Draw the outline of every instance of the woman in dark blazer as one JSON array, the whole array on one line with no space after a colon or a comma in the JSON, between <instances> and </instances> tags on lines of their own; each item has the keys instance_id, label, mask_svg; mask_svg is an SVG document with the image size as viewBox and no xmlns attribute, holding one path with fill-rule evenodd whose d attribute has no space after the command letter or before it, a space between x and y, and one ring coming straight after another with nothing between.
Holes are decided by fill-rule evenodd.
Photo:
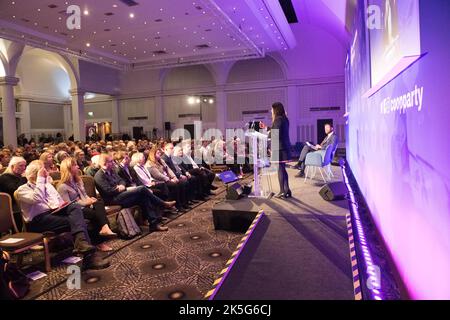
<instances>
[{"instance_id":1,"label":"woman in dark blazer","mask_svg":"<svg viewBox=\"0 0 450 320\"><path fill-rule=\"evenodd\" d=\"M292 193L289 187L288 176L286 169L286 163L291 160L290 150L291 146L289 136L289 121L286 115L283 103L277 102L272 105L272 126L270 131L270 135L272 140L272 162L278 162L278 178L280 186L280 192L275 196L279 198L287 198L292 197ZM275 134L274 130L278 130L277 134Z\"/></svg>"}]
</instances>

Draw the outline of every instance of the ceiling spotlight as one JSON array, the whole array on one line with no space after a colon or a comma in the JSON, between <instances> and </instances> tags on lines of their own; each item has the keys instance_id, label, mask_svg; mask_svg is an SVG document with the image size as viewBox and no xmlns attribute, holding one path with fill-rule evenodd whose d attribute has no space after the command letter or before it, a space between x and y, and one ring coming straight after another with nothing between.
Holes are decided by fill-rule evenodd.
<instances>
[{"instance_id":1,"label":"ceiling spotlight","mask_svg":"<svg viewBox=\"0 0 450 320\"><path fill-rule=\"evenodd\" d=\"M210 103L208 104L213 104L214 103L214 99L210 98L208 102Z\"/></svg>"},{"instance_id":2,"label":"ceiling spotlight","mask_svg":"<svg viewBox=\"0 0 450 320\"><path fill-rule=\"evenodd\" d=\"M112 6L113 8L117 8L119 6L117 4L113 4Z\"/></svg>"},{"instance_id":3,"label":"ceiling spotlight","mask_svg":"<svg viewBox=\"0 0 450 320\"><path fill-rule=\"evenodd\" d=\"M86 43L86 46L89 47L92 45L90 43Z\"/></svg>"},{"instance_id":4,"label":"ceiling spotlight","mask_svg":"<svg viewBox=\"0 0 450 320\"><path fill-rule=\"evenodd\" d=\"M200 103L201 102L200 98L197 98L196 101L196 103Z\"/></svg>"},{"instance_id":5,"label":"ceiling spotlight","mask_svg":"<svg viewBox=\"0 0 450 320\"><path fill-rule=\"evenodd\" d=\"M130 18L134 18L135 14L134 16L134 13L130 13L129 16Z\"/></svg>"},{"instance_id":6,"label":"ceiling spotlight","mask_svg":"<svg viewBox=\"0 0 450 320\"><path fill-rule=\"evenodd\" d=\"M86 9L87 10L83 10L85 11L83 12L85 16L89 15L89 11Z\"/></svg>"},{"instance_id":7,"label":"ceiling spotlight","mask_svg":"<svg viewBox=\"0 0 450 320\"><path fill-rule=\"evenodd\" d=\"M195 98L193 97L188 97L187 101L189 105L193 105L195 102Z\"/></svg>"}]
</instances>

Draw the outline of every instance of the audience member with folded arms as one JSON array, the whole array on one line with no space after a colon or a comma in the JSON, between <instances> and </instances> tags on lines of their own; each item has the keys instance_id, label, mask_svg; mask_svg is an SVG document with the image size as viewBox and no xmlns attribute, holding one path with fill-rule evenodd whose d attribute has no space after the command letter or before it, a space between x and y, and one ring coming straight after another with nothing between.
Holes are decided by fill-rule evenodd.
<instances>
[{"instance_id":1,"label":"audience member with folded arms","mask_svg":"<svg viewBox=\"0 0 450 320\"><path fill-rule=\"evenodd\" d=\"M75 159L70 157L63 160L60 167L61 177L57 189L63 200L67 202L76 201L82 208L84 217L92 222L97 233L102 237L114 237L117 235L109 228L104 202L95 198L88 196L85 190L83 182L79 174L79 168ZM97 248L102 251L111 251L112 249L104 243L100 243Z\"/></svg>"}]
</instances>

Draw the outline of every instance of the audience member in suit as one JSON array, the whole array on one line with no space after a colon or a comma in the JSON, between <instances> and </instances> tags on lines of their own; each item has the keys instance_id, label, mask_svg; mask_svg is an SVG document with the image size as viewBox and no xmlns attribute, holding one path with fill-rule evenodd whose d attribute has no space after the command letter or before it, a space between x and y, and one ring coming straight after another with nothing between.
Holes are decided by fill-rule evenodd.
<instances>
[{"instance_id":1,"label":"audience member in suit","mask_svg":"<svg viewBox=\"0 0 450 320\"><path fill-rule=\"evenodd\" d=\"M182 212L189 207L185 189L186 185L185 183L181 183L171 169L167 165L161 157L162 151L159 147L155 145L150 151L148 159L145 165L153 178L160 182L164 182L167 186L169 190L169 195L170 199L176 200L177 205L176 206L178 211Z\"/></svg>"},{"instance_id":2,"label":"audience member in suit","mask_svg":"<svg viewBox=\"0 0 450 320\"><path fill-rule=\"evenodd\" d=\"M117 235L109 228L104 202L95 198L88 196L85 190L83 182L79 175L79 168L75 159L70 157L63 160L60 166L61 178L58 184L57 189L63 200L67 202L75 201L82 207L83 213L85 218L91 221L98 235L102 237L114 237ZM112 248L101 242L97 247L100 251L112 251Z\"/></svg>"},{"instance_id":3,"label":"audience member in suit","mask_svg":"<svg viewBox=\"0 0 450 320\"><path fill-rule=\"evenodd\" d=\"M295 167L301 171L295 177L304 177L305 165L305 160L308 153L320 150L324 150L330 145L336 146L338 142L338 138L334 132L333 126L327 123L324 127L326 135L327 135L321 144L316 145L312 147L305 144L301 152L298 162Z\"/></svg>"},{"instance_id":4,"label":"audience member in suit","mask_svg":"<svg viewBox=\"0 0 450 320\"><path fill-rule=\"evenodd\" d=\"M212 184L216 176L211 170L201 164L195 162L191 155L192 146L190 142L186 141L182 146L183 152L183 161L181 165L192 175L201 176L204 184L205 195L209 195L213 193L209 192L218 188Z\"/></svg>"},{"instance_id":5,"label":"audience member in suit","mask_svg":"<svg viewBox=\"0 0 450 320\"><path fill-rule=\"evenodd\" d=\"M134 172L133 176L135 177L134 179L138 184L143 185L150 189L159 197L163 199L167 200L169 196L169 190L166 184L163 182L156 181L151 175L147 168L145 166L145 157L143 153L138 152L133 154L131 161L131 172ZM128 160L128 164L130 167L130 163Z\"/></svg>"},{"instance_id":6,"label":"audience member in suit","mask_svg":"<svg viewBox=\"0 0 450 320\"><path fill-rule=\"evenodd\" d=\"M26 162L24 158L20 157L12 157L7 168L4 173L0 177L0 192L8 193L11 197L12 201L14 217L18 230L22 230L23 223L22 225L21 211L14 197L14 192L22 185L27 183L27 179L23 175L25 171L26 167Z\"/></svg>"},{"instance_id":7,"label":"audience member in suit","mask_svg":"<svg viewBox=\"0 0 450 320\"><path fill-rule=\"evenodd\" d=\"M171 158L173 165L176 170L177 178L178 175L187 177L189 183L189 187L195 189L195 199L203 201L205 200L205 196L207 196L206 192L209 190L205 184L202 175L190 174L188 166L183 163L188 160L183 158L183 151L182 146L178 145L173 149L173 154Z\"/></svg>"},{"instance_id":8,"label":"audience member in suit","mask_svg":"<svg viewBox=\"0 0 450 320\"><path fill-rule=\"evenodd\" d=\"M42 161L36 159L27 166L25 173L28 183L19 187L17 191L18 201L22 210L24 220L27 224L27 231L41 233L50 231L59 232L70 230L74 238L74 246L75 252L86 254L92 253L96 251L95 247L91 245L82 209L80 205L76 203L66 204L54 187ZM94 255L91 261L92 267L97 268L107 267L110 261L102 259L99 255Z\"/></svg>"},{"instance_id":9,"label":"audience member in suit","mask_svg":"<svg viewBox=\"0 0 450 320\"><path fill-rule=\"evenodd\" d=\"M173 160L174 146L172 143L167 143L164 148L164 153L162 156L162 158L167 165L172 171L180 182L181 183L186 185L185 188L187 192L188 201L191 201L197 198L197 193L199 186L198 179L192 176L188 173L186 176L185 173L178 165L174 164Z\"/></svg>"},{"instance_id":10,"label":"audience member in suit","mask_svg":"<svg viewBox=\"0 0 450 320\"><path fill-rule=\"evenodd\" d=\"M99 163L100 169L94 177L96 186L101 196L107 205L119 205L126 208L136 206L140 207L145 218L148 220L150 231L168 231L167 227L161 225L161 217L157 215L156 208L164 207L169 208L176 204L173 202L165 202L156 196L148 189L144 186L138 186L134 188L126 188L126 184L114 170L114 162L111 155L107 154L101 154Z\"/></svg>"}]
</instances>

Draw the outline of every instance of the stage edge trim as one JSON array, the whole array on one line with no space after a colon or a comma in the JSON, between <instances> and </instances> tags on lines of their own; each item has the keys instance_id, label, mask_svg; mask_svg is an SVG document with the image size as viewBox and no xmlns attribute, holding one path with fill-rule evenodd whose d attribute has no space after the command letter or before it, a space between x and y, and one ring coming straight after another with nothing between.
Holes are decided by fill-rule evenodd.
<instances>
[{"instance_id":1,"label":"stage edge trim","mask_svg":"<svg viewBox=\"0 0 450 320\"><path fill-rule=\"evenodd\" d=\"M256 227L264 214L263 210L260 210L258 214L257 214L249 228L237 246L235 251L232 254L230 258L226 263L226 267L219 272L219 277L214 281L212 289L208 291L204 297L204 299L213 300L219 290L229 274L233 266L237 260L251 236Z\"/></svg>"},{"instance_id":2,"label":"stage edge trim","mask_svg":"<svg viewBox=\"0 0 450 320\"><path fill-rule=\"evenodd\" d=\"M352 278L354 289L354 296L355 300L362 300L362 291L360 283L360 279L359 274L357 258L356 254L354 238L351 217L350 213L347 213L346 216L347 227L349 242L350 256L351 260L352 274Z\"/></svg>"}]
</instances>

